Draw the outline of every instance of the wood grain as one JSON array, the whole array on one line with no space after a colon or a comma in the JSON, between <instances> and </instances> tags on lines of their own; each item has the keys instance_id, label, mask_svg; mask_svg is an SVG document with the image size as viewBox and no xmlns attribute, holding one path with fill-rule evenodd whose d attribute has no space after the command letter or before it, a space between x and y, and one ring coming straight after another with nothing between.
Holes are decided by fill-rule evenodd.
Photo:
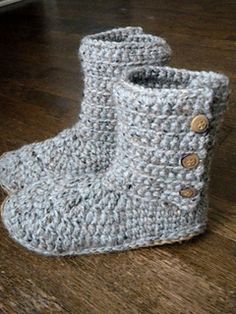
<instances>
[{"instance_id":1,"label":"wood grain","mask_svg":"<svg viewBox=\"0 0 236 314\"><path fill-rule=\"evenodd\" d=\"M45 258L27 251L11 240L1 223L0 228L0 314L35 314L59 313L86 314L151 313L236 314L236 123L235 93L236 83L236 5L235 1L205 0L194 1L154 0L119 0L115 1L101 0L74 0L48 1L28 1L2 9L0 15L0 153L17 148L24 144L48 138L64 128L72 125L76 120L83 88L81 71L77 58L77 51L81 37L89 33L100 31L117 26L140 25L148 32L161 35L167 39L174 51L172 65L183 68L211 70L223 72L230 77L232 91L230 108L226 115L213 163L211 174L209 224L207 233L189 242L161 247L141 249L123 253L67 258ZM4 200L5 194L1 190L0 201Z\"/></svg>"}]
</instances>

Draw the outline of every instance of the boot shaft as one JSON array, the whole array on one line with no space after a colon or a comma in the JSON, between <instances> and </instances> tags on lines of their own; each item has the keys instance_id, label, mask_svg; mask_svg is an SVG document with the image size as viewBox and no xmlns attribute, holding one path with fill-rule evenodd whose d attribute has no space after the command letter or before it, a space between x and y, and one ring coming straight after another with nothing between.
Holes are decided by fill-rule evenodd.
<instances>
[{"instance_id":1,"label":"boot shaft","mask_svg":"<svg viewBox=\"0 0 236 314\"><path fill-rule=\"evenodd\" d=\"M84 97L81 108L81 118L84 127L91 128L101 131L109 132L113 131L116 124L115 110L111 98L111 93L114 82L118 80L125 69L130 68L136 65L159 65L166 64L169 60L171 51L165 40L155 36L143 34L142 29L138 27L129 27L125 28L120 28L109 31L87 36L82 40L80 48L80 56L82 64L82 68L84 73Z\"/></svg>"},{"instance_id":2,"label":"boot shaft","mask_svg":"<svg viewBox=\"0 0 236 314\"><path fill-rule=\"evenodd\" d=\"M170 59L171 49L165 40L159 37L148 34L144 34L142 28L138 27L127 27L125 28L120 28L92 35L89 35L83 38L81 44L79 51L82 67L86 78L91 76L91 80L94 76L102 78L106 77L110 79L118 76L123 73L124 68L148 64L158 65L166 65Z\"/></svg>"},{"instance_id":3,"label":"boot shaft","mask_svg":"<svg viewBox=\"0 0 236 314\"><path fill-rule=\"evenodd\" d=\"M228 95L228 79L223 75L211 72L197 72L173 69L166 67L142 67L129 71L125 78L114 86L114 100L117 106L118 118L117 135L118 141L116 158L110 171L111 180L118 182L122 185L126 183L135 194L146 199L155 200L170 201L176 205L181 204L181 209L195 209L202 202L207 204L206 193L211 159L217 133L226 107Z\"/></svg>"}]
</instances>

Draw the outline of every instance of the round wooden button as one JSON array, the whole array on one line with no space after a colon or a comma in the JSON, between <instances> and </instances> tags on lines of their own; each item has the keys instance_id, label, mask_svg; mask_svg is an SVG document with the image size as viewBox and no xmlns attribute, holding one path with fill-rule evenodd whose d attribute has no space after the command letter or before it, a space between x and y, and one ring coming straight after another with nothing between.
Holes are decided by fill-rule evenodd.
<instances>
[{"instance_id":1,"label":"round wooden button","mask_svg":"<svg viewBox=\"0 0 236 314\"><path fill-rule=\"evenodd\" d=\"M201 133L205 132L208 128L209 127L209 123L208 118L204 115L201 114L194 117L191 123L191 130L197 133Z\"/></svg>"},{"instance_id":2,"label":"round wooden button","mask_svg":"<svg viewBox=\"0 0 236 314\"><path fill-rule=\"evenodd\" d=\"M181 190L179 191L181 192L179 192L182 197L186 198L190 198L195 197L198 193L198 191L194 188L185 188Z\"/></svg>"},{"instance_id":3,"label":"round wooden button","mask_svg":"<svg viewBox=\"0 0 236 314\"><path fill-rule=\"evenodd\" d=\"M184 168L188 169L192 169L198 166L198 165L200 161L198 155L194 153L190 154L189 154L182 158L181 163Z\"/></svg>"}]
</instances>

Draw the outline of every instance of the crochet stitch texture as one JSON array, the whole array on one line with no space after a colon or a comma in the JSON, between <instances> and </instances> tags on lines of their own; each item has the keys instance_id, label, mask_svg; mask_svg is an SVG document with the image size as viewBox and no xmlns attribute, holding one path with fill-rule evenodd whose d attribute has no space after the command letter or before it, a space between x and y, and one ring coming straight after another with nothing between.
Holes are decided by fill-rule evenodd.
<instances>
[{"instance_id":1,"label":"crochet stitch texture","mask_svg":"<svg viewBox=\"0 0 236 314\"><path fill-rule=\"evenodd\" d=\"M144 34L140 27L126 27L87 36L81 41L80 54L84 76L84 97L82 102L79 122L69 129L64 130L55 137L42 142L24 146L17 150L4 154L0 160L0 182L4 189L10 192L14 192L41 179L46 176L61 176L67 173L77 176L92 171L96 172L107 168L114 156L116 116L113 104L111 100L111 90L114 83L126 68L137 65L162 65L168 62L171 50L165 40L155 36Z\"/></svg>"},{"instance_id":2,"label":"crochet stitch texture","mask_svg":"<svg viewBox=\"0 0 236 314\"><path fill-rule=\"evenodd\" d=\"M76 179L46 179L19 192L8 199L5 204L2 215L3 221L11 236L25 247L36 252L48 255L63 255L82 254L117 251L184 240L203 232L206 228L208 203L207 198L208 177L212 151L220 124L226 107L228 94L228 79L223 75L211 72L196 72L165 67L141 67L130 71L114 87L114 98L118 115L117 136L117 146L114 160L108 170L103 173L86 174ZM190 154L195 154L191 162L182 161Z\"/></svg>"}]
</instances>

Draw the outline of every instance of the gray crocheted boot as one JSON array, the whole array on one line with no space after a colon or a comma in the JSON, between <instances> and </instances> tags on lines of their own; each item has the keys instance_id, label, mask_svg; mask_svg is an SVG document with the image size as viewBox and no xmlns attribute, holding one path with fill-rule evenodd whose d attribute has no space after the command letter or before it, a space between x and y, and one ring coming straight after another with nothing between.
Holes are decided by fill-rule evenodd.
<instances>
[{"instance_id":1,"label":"gray crocheted boot","mask_svg":"<svg viewBox=\"0 0 236 314\"><path fill-rule=\"evenodd\" d=\"M84 84L84 97L81 108L80 120L74 127L64 130L55 137L42 142L24 146L18 150L4 154L0 161L0 182L5 189L10 192L16 191L40 179L45 176L59 176L69 173L77 175L92 171L98 171L106 168L109 164L114 154L115 142L115 138L114 128L116 124L116 118L114 112L114 107L111 101L111 90L114 82L121 74L125 68L136 65L155 64L157 65L166 64L170 56L170 49L165 40L155 36L143 34L141 28L137 27L126 27L112 30L94 35L86 36L82 41L80 48L80 54L82 62L82 67L85 75Z\"/></svg>"},{"instance_id":2,"label":"gray crocheted boot","mask_svg":"<svg viewBox=\"0 0 236 314\"><path fill-rule=\"evenodd\" d=\"M169 68L141 67L130 72L114 87L114 98L117 105L118 117L118 140L115 159L108 170L104 173L85 175L77 179L46 180L35 184L21 191L6 201L3 211L3 221L11 236L28 249L47 255L66 255L116 251L174 242L188 239L204 231L207 223L207 191L209 168L212 150L226 104L228 93L228 80L225 76L211 72L194 72Z\"/></svg>"}]
</instances>

